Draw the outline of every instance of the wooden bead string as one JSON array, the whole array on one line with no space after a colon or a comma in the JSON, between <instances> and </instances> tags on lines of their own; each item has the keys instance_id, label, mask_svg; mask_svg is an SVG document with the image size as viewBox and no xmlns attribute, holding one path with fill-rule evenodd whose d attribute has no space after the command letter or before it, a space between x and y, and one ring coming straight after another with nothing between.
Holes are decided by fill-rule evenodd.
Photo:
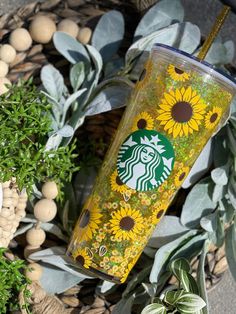
<instances>
[{"instance_id":1,"label":"wooden bead string","mask_svg":"<svg viewBox=\"0 0 236 314\"><path fill-rule=\"evenodd\" d=\"M29 258L29 255L33 253L41 250L41 246L44 242L46 238L45 231L41 227L41 222L48 222L54 219L56 215L57 211L57 207L54 201L58 194L58 189L56 183L51 181L52 182L46 182L42 187L42 192L43 198L37 202L34 207L34 216L36 217L37 221L33 227L27 231L26 236L26 240L28 244L25 248L24 253L26 260L30 263L30 267L26 271L26 276L33 282L38 282L42 275L42 267L37 263L36 263Z\"/></svg>"},{"instance_id":2,"label":"wooden bead string","mask_svg":"<svg viewBox=\"0 0 236 314\"><path fill-rule=\"evenodd\" d=\"M2 188L2 207L0 210L0 247L7 248L9 244L11 239L13 239L14 234L21 220L26 214L27 195L25 191L20 192L16 183L16 179L13 178L9 181L5 182L1 184Z\"/></svg>"}]
</instances>

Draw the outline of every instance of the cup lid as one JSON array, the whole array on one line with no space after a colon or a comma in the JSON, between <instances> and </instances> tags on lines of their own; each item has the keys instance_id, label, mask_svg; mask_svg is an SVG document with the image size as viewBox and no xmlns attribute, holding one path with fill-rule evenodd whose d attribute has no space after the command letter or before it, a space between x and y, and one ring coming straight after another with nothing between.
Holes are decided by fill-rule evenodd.
<instances>
[{"instance_id":1,"label":"cup lid","mask_svg":"<svg viewBox=\"0 0 236 314\"><path fill-rule=\"evenodd\" d=\"M162 50L167 52L171 51L172 54L176 55L176 57L179 57L187 62L192 62L190 63L200 68L204 71L209 73L211 75L218 79L223 81L227 84L229 84L235 91L236 89L236 80L225 72L215 68L214 66L204 60L199 60L197 57L193 56L186 52L176 48L163 44L155 43L152 49L153 51L158 50Z\"/></svg>"}]
</instances>

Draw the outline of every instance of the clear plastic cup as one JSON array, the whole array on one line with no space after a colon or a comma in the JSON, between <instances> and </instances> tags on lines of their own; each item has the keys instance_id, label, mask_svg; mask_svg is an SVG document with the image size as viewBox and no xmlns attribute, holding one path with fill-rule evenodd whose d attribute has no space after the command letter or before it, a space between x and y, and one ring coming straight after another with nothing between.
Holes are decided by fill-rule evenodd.
<instances>
[{"instance_id":1,"label":"clear plastic cup","mask_svg":"<svg viewBox=\"0 0 236 314\"><path fill-rule=\"evenodd\" d=\"M106 156L92 192L85 205L74 230L67 254L73 257L77 265L91 274L118 283L123 283L142 252L155 228L170 204L206 143L228 116L230 104L236 90L236 85L231 79L214 70L212 66L176 49L163 45L155 45L133 92L113 142Z\"/></svg>"}]
</instances>

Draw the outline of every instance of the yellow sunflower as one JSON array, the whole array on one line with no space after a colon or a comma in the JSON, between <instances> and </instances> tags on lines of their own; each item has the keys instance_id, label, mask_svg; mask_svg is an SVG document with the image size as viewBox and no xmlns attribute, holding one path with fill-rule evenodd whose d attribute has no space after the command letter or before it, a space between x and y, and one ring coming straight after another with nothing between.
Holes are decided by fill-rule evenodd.
<instances>
[{"instance_id":1,"label":"yellow sunflower","mask_svg":"<svg viewBox=\"0 0 236 314\"><path fill-rule=\"evenodd\" d=\"M178 136L187 136L193 133L193 131L198 131L205 112L205 108L206 106L202 99L200 95L189 86L188 88L177 89L168 93L164 93L164 97L160 103L158 113L157 120L161 121L160 124L164 126L164 130L173 135L174 139Z\"/></svg>"},{"instance_id":2,"label":"yellow sunflower","mask_svg":"<svg viewBox=\"0 0 236 314\"><path fill-rule=\"evenodd\" d=\"M110 179L111 187L112 191L119 192L122 194L126 193L128 189L128 188L121 180L118 174L117 170L115 170L111 176Z\"/></svg>"},{"instance_id":3,"label":"yellow sunflower","mask_svg":"<svg viewBox=\"0 0 236 314\"><path fill-rule=\"evenodd\" d=\"M82 213L78 222L76 226L75 234L77 239L77 241L86 241L90 239L92 239L94 231L95 232L99 227L100 222L101 224L101 220L102 215L99 210L93 203L89 201L85 205Z\"/></svg>"},{"instance_id":4,"label":"yellow sunflower","mask_svg":"<svg viewBox=\"0 0 236 314\"><path fill-rule=\"evenodd\" d=\"M135 88L139 89L138 90L145 86L148 81L149 81L151 74L153 66L153 64L151 60L149 58L145 65L143 70L140 75L139 79L136 84Z\"/></svg>"},{"instance_id":5,"label":"yellow sunflower","mask_svg":"<svg viewBox=\"0 0 236 314\"><path fill-rule=\"evenodd\" d=\"M145 112L142 112L136 116L133 125L132 130L133 132L141 129L152 130L154 127L154 120L149 113Z\"/></svg>"},{"instance_id":6,"label":"yellow sunflower","mask_svg":"<svg viewBox=\"0 0 236 314\"><path fill-rule=\"evenodd\" d=\"M121 283L124 283L126 280L128 276L134 265L135 264L132 263L128 264L126 269L123 274L122 278L120 280Z\"/></svg>"},{"instance_id":7,"label":"yellow sunflower","mask_svg":"<svg viewBox=\"0 0 236 314\"><path fill-rule=\"evenodd\" d=\"M174 66L175 65L170 64L167 69L167 71L170 75L173 80L177 81L181 81L183 82L189 79L190 75L179 68Z\"/></svg>"},{"instance_id":8,"label":"yellow sunflower","mask_svg":"<svg viewBox=\"0 0 236 314\"><path fill-rule=\"evenodd\" d=\"M220 107L214 106L212 110L211 110L206 114L205 121L205 127L208 129L213 129L218 123L221 117L222 113L222 109Z\"/></svg>"},{"instance_id":9,"label":"yellow sunflower","mask_svg":"<svg viewBox=\"0 0 236 314\"><path fill-rule=\"evenodd\" d=\"M180 169L176 174L174 180L176 188L177 187L181 186L183 183L189 172L190 168L188 167L184 167Z\"/></svg>"},{"instance_id":10,"label":"yellow sunflower","mask_svg":"<svg viewBox=\"0 0 236 314\"><path fill-rule=\"evenodd\" d=\"M168 207L168 203L164 202L157 202L154 207L152 211L151 220L152 224L154 224L154 225L158 223L164 214L166 210Z\"/></svg>"},{"instance_id":11,"label":"yellow sunflower","mask_svg":"<svg viewBox=\"0 0 236 314\"><path fill-rule=\"evenodd\" d=\"M143 225L143 218L141 214L138 210L125 208L121 208L120 210L116 211L111 214L112 217L110 221L110 229L112 233L113 233L116 240L127 240L131 239L134 240L136 236L137 235L142 231Z\"/></svg>"},{"instance_id":12,"label":"yellow sunflower","mask_svg":"<svg viewBox=\"0 0 236 314\"><path fill-rule=\"evenodd\" d=\"M92 261L89 255L86 250L86 248L79 248L73 252L72 253L73 258L75 259L77 263L78 263L82 266L86 268L89 268L91 266L92 262Z\"/></svg>"}]
</instances>

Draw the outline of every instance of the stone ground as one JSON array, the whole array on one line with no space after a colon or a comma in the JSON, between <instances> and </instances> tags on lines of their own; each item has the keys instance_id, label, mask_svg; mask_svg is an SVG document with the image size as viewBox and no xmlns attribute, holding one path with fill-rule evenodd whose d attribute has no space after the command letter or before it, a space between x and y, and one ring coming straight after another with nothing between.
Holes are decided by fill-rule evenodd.
<instances>
[{"instance_id":1,"label":"stone ground","mask_svg":"<svg viewBox=\"0 0 236 314\"><path fill-rule=\"evenodd\" d=\"M231 276L227 271L222 280L209 294L210 314L236 314L236 285ZM201 30L203 35L207 35L213 22L219 11L221 7L221 3L217 0L181 0L185 7L186 16L186 20L190 21L198 25ZM221 32L222 37L226 40L231 39L235 42L236 47L236 16L232 12L225 23ZM4 13L9 12L16 9L16 8L28 3L33 2L32 0L0 0L0 15ZM233 63L236 65L236 56ZM234 2L236 7L236 0L231 1Z\"/></svg>"}]
</instances>

